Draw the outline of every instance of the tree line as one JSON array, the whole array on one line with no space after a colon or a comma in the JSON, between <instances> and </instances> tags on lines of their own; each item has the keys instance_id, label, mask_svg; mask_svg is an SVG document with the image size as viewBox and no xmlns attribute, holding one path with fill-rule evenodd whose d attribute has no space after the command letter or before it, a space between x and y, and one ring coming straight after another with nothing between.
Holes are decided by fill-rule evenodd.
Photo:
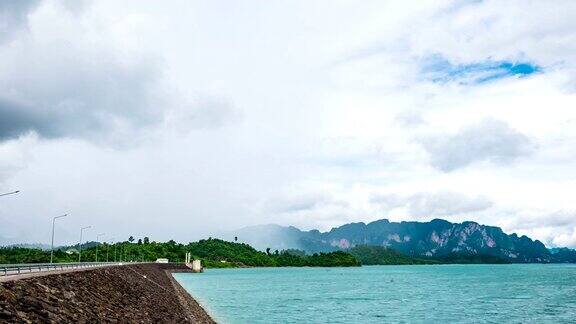
<instances>
[{"instance_id":1,"label":"tree line","mask_svg":"<svg viewBox=\"0 0 576 324\"><path fill-rule=\"evenodd\" d=\"M316 253L308 256L302 251L294 250L276 251L272 252L268 248L266 252L256 250L248 244L231 242L211 238L185 244L178 243L173 240L166 242L152 242L147 237L137 240L132 236L126 241L113 244L91 242L83 245L81 252L81 261L86 262L138 262L147 262L154 261L159 258L166 258L173 262L183 262L188 251L194 258L202 260L205 266L214 268L231 267L255 267L298 266L320 266L324 267L339 266L359 266L360 262L355 257L348 253L340 251L327 253ZM0 252L0 264L21 263L46 263L50 261L50 251L32 248L14 247L1 247ZM77 262L79 247L75 246L57 248L54 252L54 262Z\"/></svg>"}]
</instances>

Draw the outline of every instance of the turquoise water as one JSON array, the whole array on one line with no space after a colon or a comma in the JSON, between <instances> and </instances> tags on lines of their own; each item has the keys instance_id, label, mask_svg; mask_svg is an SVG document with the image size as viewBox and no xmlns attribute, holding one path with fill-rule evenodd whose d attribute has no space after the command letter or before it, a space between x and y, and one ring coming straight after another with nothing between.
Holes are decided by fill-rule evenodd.
<instances>
[{"instance_id":1,"label":"turquoise water","mask_svg":"<svg viewBox=\"0 0 576 324\"><path fill-rule=\"evenodd\" d=\"M388 323L392 322L509 323L576 323L576 265L531 265L447 265L425 266L366 266L359 268L262 268L240 269L213 269L201 274L177 273L175 277L208 311L220 323Z\"/></svg>"}]
</instances>

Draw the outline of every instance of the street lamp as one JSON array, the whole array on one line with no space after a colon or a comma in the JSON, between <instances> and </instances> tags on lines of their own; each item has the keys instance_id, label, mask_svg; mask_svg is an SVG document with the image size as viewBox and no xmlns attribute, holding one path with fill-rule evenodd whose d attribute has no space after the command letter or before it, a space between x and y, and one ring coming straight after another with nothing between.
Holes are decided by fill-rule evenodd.
<instances>
[{"instance_id":1,"label":"street lamp","mask_svg":"<svg viewBox=\"0 0 576 324\"><path fill-rule=\"evenodd\" d=\"M7 193L0 194L0 196L4 196L9 195L16 194L20 192L18 189L17 191L15 191Z\"/></svg>"},{"instance_id":2,"label":"street lamp","mask_svg":"<svg viewBox=\"0 0 576 324\"><path fill-rule=\"evenodd\" d=\"M116 252L117 248L117 243L115 241L115 236L113 239L112 237L112 241L114 245L114 262L117 262L117 256Z\"/></svg>"},{"instance_id":3,"label":"street lamp","mask_svg":"<svg viewBox=\"0 0 576 324\"><path fill-rule=\"evenodd\" d=\"M99 233L101 234L97 234L97 238L96 253L96 262L98 262L98 254L99 242L99 238L104 235L106 234L104 233Z\"/></svg>"},{"instance_id":4,"label":"street lamp","mask_svg":"<svg viewBox=\"0 0 576 324\"><path fill-rule=\"evenodd\" d=\"M78 262L82 261L81 260L82 241L83 230L91 228L91 226L85 226L87 227L83 227L80 229L80 233L79 250L79 257Z\"/></svg>"},{"instance_id":5,"label":"street lamp","mask_svg":"<svg viewBox=\"0 0 576 324\"><path fill-rule=\"evenodd\" d=\"M68 216L68 214L64 214L64 215L53 217L52 228L51 248L50 263L53 263L53 255L54 243L54 239L55 223L56 219L62 218Z\"/></svg>"}]
</instances>

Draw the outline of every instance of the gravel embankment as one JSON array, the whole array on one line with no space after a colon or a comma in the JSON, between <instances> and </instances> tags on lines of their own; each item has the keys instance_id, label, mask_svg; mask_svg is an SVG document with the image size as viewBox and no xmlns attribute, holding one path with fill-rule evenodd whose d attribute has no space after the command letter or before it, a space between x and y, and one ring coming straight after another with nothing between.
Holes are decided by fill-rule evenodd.
<instances>
[{"instance_id":1,"label":"gravel embankment","mask_svg":"<svg viewBox=\"0 0 576 324\"><path fill-rule=\"evenodd\" d=\"M67 273L49 275L11 281L0 283L0 322L17 323L75 323L110 322L133 323L215 323L198 304L171 276L170 272L189 271L184 265L170 264L141 264L138 265L119 266Z\"/></svg>"}]
</instances>

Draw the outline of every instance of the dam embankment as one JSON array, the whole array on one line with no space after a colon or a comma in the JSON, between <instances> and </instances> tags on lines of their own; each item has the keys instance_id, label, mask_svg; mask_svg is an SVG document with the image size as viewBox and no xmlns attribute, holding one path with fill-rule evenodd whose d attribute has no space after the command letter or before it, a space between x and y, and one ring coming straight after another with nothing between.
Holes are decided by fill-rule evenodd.
<instances>
[{"instance_id":1,"label":"dam embankment","mask_svg":"<svg viewBox=\"0 0 576 324\"><path fill-rule=\"evenodd\" d=\"M77 323L100 322L138 323L215 323L198 304L171 276L171 272L190 272L186 266L178 264L159 264L149 263L117 266L81 271L53 274L8 281L0 283L0 323Z\"/></svg>"}]
</instances>

